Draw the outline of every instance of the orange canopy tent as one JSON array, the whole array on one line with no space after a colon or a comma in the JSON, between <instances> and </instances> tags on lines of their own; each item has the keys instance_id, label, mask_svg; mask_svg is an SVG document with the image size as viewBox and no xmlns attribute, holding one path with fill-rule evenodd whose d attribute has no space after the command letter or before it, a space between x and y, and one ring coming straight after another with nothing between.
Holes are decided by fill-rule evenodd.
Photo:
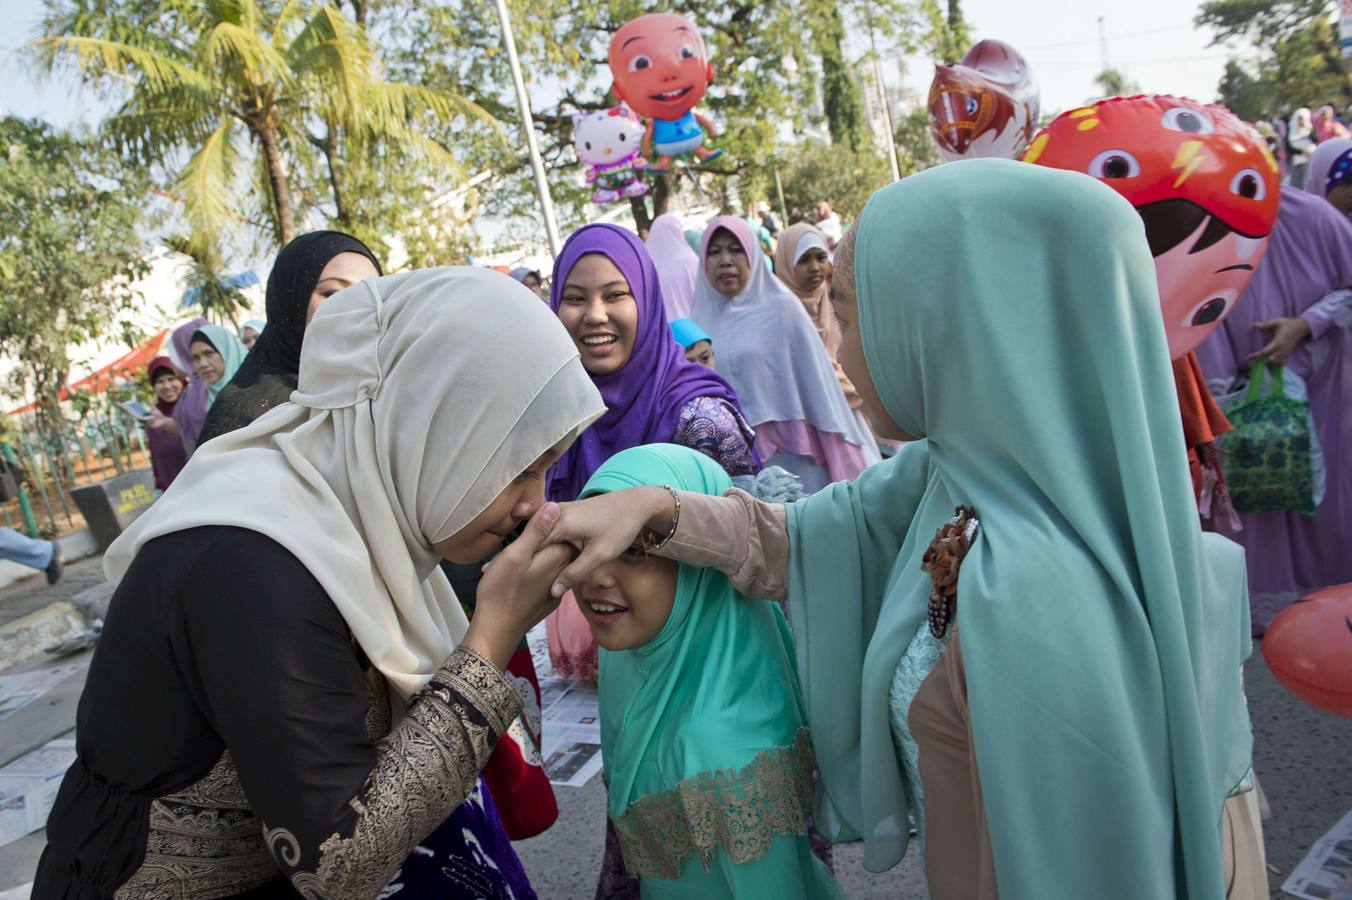
<instances>
[{"instance_id":1,"label":"orange canopy tent","mask_svg":"<svg viewBox=\"0 0 1352 900\"><path fill-rule=\"evenodd\" d=\"M69 399L71 392L104 393L119 380L132 380L138 378L153 359L159 355L159 350L170 331L165 328L148 341L101 368L62 389L59 396L63 400ZM35 402L9 411L7 415L19 415L33 410L38 406Z\"/></svg>"}]
</instances>

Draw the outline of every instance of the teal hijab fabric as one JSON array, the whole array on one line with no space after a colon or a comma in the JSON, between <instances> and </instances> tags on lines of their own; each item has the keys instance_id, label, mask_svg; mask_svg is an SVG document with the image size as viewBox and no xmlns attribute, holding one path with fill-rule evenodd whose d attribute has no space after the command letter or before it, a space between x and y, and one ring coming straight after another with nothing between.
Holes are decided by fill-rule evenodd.
<instances>
[{"instance_id":1,"label":"teal hijab fabric","mask_svg":"<svg viewBox=\"0 0 1352 900\"><path fill-rule=\"evenodd\" d=\"M1149 250L1138 215L1119 195L1090 177L1002 160L972 160L929 169L875 193L862 215L855 255L860 324L867 365L889 414L904 429L923 438L849 484L838 484L789 508L791 563L790 611L798 636L798 663L822 779L817 822L831 837L863 836L866 867L877 872L898 863L907 846L907 797L889 727L887 690L900 657L925 620L929 583L920 556L959 503L974 505L983 526L961 570L957 606L977 763L1001 896L1015 898L1222 898L1220 822L1225 797L1250 767L1251 737L1238 671L1250 648L1242 550L1198 526Z\"/></svg>"},{"instance_id":2,"label":"teal hijab fabric","mask_svg":"<svg viewBox=\"0 0 1352 900\"><path fill-rule=\"evenodd\" d=\"M805 824L812 798L812 766L787 627L777 604L741 598L721 572L680 566L671 616L656 637L635 651L599 652L600 718L611 813L629 871L642 877L643 897L782 897L835 898L843 896L831 875L810 851ZM732 487L721 466L696 451L667 443L630 448L614 456L591 476L582 497L645 485L660 485L717 496Z\"/></svg>"},{"instance_id":3,"label":"teal hijab fabric","mask_svg":"<svg viewBox=\"0 0 1352 900\"><path fill-rule=\"evenodd\" d=\"M222 358L225 373L213 384L207 385L208 400L207 409L211 407L220 393L231 381L248 355L248 350L235 335L218 325L208 324L202 326L195 334L200 333L206 337Z\"/></svg>"},{"instance_id":4,"label":"teal hijab fabric","mask_svg":"<svg viewBox=\"0 0 1352 900\"><path fill-rule=\"evenodd\" d=\"M260 337L266 328L266 321L259 319L251 319L244 322L239 329L239 339L243 342L245 330L252 328Z\"/></svg>"}]
</instances>

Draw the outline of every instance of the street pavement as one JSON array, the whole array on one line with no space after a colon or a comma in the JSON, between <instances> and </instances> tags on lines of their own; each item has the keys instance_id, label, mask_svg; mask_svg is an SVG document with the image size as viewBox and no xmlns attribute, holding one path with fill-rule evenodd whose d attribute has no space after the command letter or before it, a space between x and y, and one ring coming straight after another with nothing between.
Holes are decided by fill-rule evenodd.
<instances>
[{"instance_id":1,"label":"street pavement","mask_svg":"<svg viewBox=\"0 0 1352 900\"><path fill-rule=\"evenodd\" d=\"M1255 732L1255 767L1273 814L1264 823L1272 898L1284 897L1279 886L1308 850L1352 805L1352 723L1320 712L1298 701L1279 685L1256 650L1246 667L1246 685ZM605 793L599 776L580 789L556 785L561 818L548 832L515 844L541 900L591 900L603 850ZM83 669L0 723L0 767L54 738L74 736L76 707L86 673ZM915 846L899 866L881 876L863 871L859 844L835 847L836 872L851 900L919 900L926 897ZM38 576L0 591L0 625L57 600L68 600L102 582L98 558L70 565L63 583L49 589ZM41 831L0 848L0 900L23 900L45 840ZM0 672L8 676L53 665L51 658L39 657ZM91 650L61 659L60 664L88 662Z\"/></svg>"}]
</instances>

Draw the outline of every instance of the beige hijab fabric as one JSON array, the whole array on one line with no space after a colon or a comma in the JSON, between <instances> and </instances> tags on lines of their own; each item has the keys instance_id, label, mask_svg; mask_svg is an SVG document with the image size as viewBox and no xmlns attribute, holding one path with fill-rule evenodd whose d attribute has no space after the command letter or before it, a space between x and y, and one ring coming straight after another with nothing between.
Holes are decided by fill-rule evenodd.
<instances>
[{"instance_id":1,"label":"beige hijab fabric","mask_svg":"<svg viewBox=\"0 0 1352 900\"><path fill-rule=\"evenodd\" d=\"M862 402L837 360L842 338L839 326L834 317L829 301L830 279L826 280L815 290L809 290L800 283L794 274L794 267L801 255L798 250L808 236L815 235L824 251L828 252L826 239L814 225L797 223L780 232L777 238L775 258L775 273L803 305L826 348L836 374L852 410L860 409Z\"/></svg>"},{"instance_id":2,"label":"beige hijab fabric","mask_svg":"<svg viewBox=\"0 0 1352 900\"><path fill-rule=\"evenodd\" d=\"M258 531L286 547L312 572L341 612L366 656L405 698L421 688L461 640L468 623L431 545L452 535L479 514L506 486L552 445L577 436L605 410L569 336L535 294L509 277L486 269L440 268L371 279L341 292L324 304L307 330L296 393L251 425L203 445L169 491L109 548L103 565L110 581L119 581L144 543L165 534L205 525L231 525Z\"/></svg>"}]
</instances>

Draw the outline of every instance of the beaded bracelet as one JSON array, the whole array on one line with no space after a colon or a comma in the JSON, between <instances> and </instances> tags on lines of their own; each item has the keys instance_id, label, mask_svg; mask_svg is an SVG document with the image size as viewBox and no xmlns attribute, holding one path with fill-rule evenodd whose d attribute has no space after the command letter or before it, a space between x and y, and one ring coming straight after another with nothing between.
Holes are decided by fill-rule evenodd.
<instances>
[{"instance_id":1,"label":"beaded bracelet","mask_svg":"<svg viewBox=\"0 0 1352 900\"><path fill-rule=\"evenodd\" d=\"M681 502L677 491L669 485L659 485L670 493L673 499L675 507L669 531L665 537L658 543L652 544L648 535L644 535L645 552L653 552L663 549L674 537L678 527L681 508Z\"/></svg>"}]
</instances>

